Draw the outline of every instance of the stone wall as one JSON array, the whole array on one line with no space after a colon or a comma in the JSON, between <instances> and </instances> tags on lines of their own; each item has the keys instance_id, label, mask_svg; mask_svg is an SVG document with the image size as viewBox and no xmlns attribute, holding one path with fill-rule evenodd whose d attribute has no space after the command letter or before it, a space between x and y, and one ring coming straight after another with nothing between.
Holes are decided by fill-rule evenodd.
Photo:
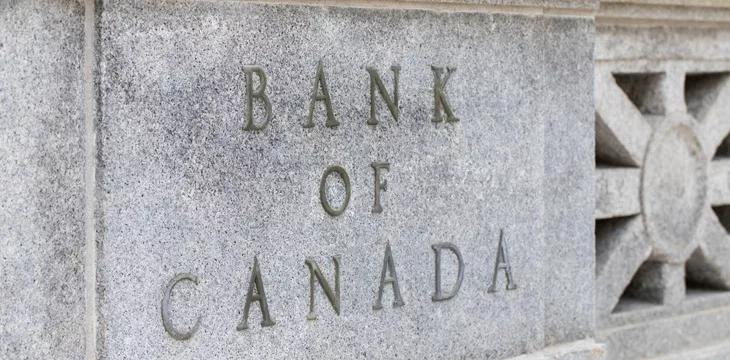
<instances>
[{"instance_id":1,"label":"stone wall","mask_svg":"<svg viewBox=\"0 0 730 360\"><path fill-rule=\"evenodd\" d=\"M29 2L3 1L0 5L0 157L2 164L0 175L0 254L0 357L10 359L49 358L82 358L84 345L84 118L83 65L84 7L75 1Z\"/></svg>"},{"instance_id":2,"label":"stone wall","mask_svg":"<svg viewBox=\"0 0 730 360\"><path fill-rule=\"evenodd\" d=\"M267 358L442 358L535 359L730 358L730 233L730 5L714 0L548 1L542 0L206 1L88 1L13 1L0 4L0 150L3 161L0 224L0 358L68 359Z\"/></svg>"},{"instance_id":3,"label":"stone wall","mask_svg":"<svg viewBox=\"0 0 730 360\"><path fill-rule=\"evenodd\" d=\"M728 356L727 306L730 297L730 240L725 223L725 208L728 203L727 156L725 141L730 131L730 8L720 3L695 4L649 3L642 4L602 3L597 15L596 76L596 276L598 341L606 343L609 357L618 359L642 357L723 358Z\"/></svg>"}]
</instances>

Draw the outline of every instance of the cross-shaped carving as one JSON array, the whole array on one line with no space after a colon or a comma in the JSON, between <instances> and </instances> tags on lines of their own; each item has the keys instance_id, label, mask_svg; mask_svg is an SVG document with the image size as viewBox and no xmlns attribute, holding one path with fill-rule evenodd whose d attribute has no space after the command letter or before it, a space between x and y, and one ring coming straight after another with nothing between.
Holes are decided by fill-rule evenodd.
<instances>
[{"instance_id":1,"label":"cross-shaped carving","mask_svg":"<svg viewBox=\"0 0 730 360\"><path fill-rule=\"evenodd\" d=\"M713 159L716 151L730 131L730 82L726 74L700 75L680 66L666 66L656 72L633 71L628 74L619 74L612 66L598 63L596 67L595 83L596 95L596 154L599 161L595 172L596 220L613 219L599 223L596 230L596 307L599 319L610 315L626 289L639 297L663 304L675 305L685 298L685 278L716 288L730 289L730 236L711 207L730 204L730 159ZM634 99L635 91L643 92Z\"/></svg>"}]
</instances>

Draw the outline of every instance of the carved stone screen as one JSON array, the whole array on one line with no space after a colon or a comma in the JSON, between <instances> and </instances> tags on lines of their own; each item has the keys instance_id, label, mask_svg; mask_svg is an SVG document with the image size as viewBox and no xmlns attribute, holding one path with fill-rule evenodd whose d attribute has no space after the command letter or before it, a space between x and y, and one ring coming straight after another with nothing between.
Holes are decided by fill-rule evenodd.
<instances>
[{"instance_id":1,"label":"carved stone screen","mask_svg":"<svg viewBox=\"0 0 730 360\"><path fill-rule=\"evenodd\" d=\"M98 321L101 350L109 358L287 358L316 357L378 358L471 357L504 358L534 351L555 343L581 340L593 325L593 65L593 22L591 18L409 10L204 2L151 4L122 1L103 4L98 33L97 224Z\"/></svg>"},{"instance_id":2,"label":"carved stone screen","mask_svg":"<svg viewBox=\"0 0 730 360\"><path fill-rule=\"evenodd\" d=\"M606 345L607 359L651 358L656 359L728 359L730 331L730 238L727 208L730 203L729 160L730 108L730 18L727 2L705 3L716 7L673 8L668 6L636 6L612 9L625 17L664 12L664 26L647 27L628 21L600 19L596 49L595 82L596 104L596 340ZM709 20L712 14L724 14L717 18L722 25L713 28L699 21L688 28L690 18ZM611 6L606 6L606 16L611 15ZM668 20L670 10L679 10Z\"/></svg>"}]
</instances>

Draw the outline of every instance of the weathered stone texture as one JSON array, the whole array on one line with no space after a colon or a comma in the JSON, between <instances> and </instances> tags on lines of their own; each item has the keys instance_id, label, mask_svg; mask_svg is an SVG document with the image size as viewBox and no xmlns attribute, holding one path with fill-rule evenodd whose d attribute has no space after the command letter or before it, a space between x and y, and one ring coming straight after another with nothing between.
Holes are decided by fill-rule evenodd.
<instances>
[{"instance_id":1,"label":"weathered stone texture","mask_svg":"<svg viewBox=\"0 0 730 360\"><path fill-rule=\"evenodd\" d=\"M546 90L548 106L543 111L547 120L544 135L544 177L543 181L545 221L544 241L551 255L542 258L546 278L545 285L545 300L546 342L549 346L593 337L595 315L594 256L593 223L584 221L587 213L592 213L594 208L593 194L594 144L593 138L594 128L593 82L591 76L585 77L586 66L593 68L593 28L588 28L579 36L571 30L574 25L570 21L550 22L542 28L550 40L540 48L545 58L544 71L551 76ZM571 67L554 60L567 55L576 61L575 67ZM565 98L566 94L577 97L572 100Z\"/></svg>"},{"instance_id":2,"label":"weathered stone texture","mask_svg":"<svg viewBox=\"0 0 730 360\"><path fill-rule=\"evenodd\" d=\"M679 59L685 58L709 60L725 60L730 52L730 30L723 28L716 29L698 28L681 28L661 26L649 27L631 27L603 25L597 27L596 58L600 60L642 59L646 60Z\"/></svg>"},{"instance_id":3,"label":"weathered stone texture","mask_svg":"<svg viewBox=\"0 0 730 360\"><path fill-rule=\"evenodd\" d=\"M641 170L634 168L627 168L607 166L597 168L594 173L596 202L595 217L598 219L606 219L616 217L634 215L640 212L640 203L639 194Z\"/></svg>"},{"instance_id":4,"label":"weathered stone texture","mask_svg":"<svg viewBox=\"0 0 730 360\"><path fill-rule=\"evenodd\" d=\"M703 345L712 345L727 341L730 336L730 332L727 325L730 320L730 313L727 306L702 311L685 313L674 316L662 316L649 321L635 321L622 327L600 330L597 335L597 341L606 343L606 351L609 359L648 358L652 358L697 348Z\"/></svg>"},{"instance_id":5,"label":"weathered stone texture","mask_svg":"<svg viewBox=\"0 0 730 360\"><path fill-rule=\"evenodd\" d=\"M81 359L83 352L83 182L83 87L81 73L83 34L83 7L76 1L2 1L0 5L0 160L0 250L0 357L10 359Z\"/></svg>"},{"instance_id":6,"label":"weathered stone texture","mask_svg":"<svg viewBox=\"0 0 730 360\"><path fill-rule=\"evenodd\" d=\"M580 341L572 342L546 348L538 352L516 357L510 360L600 360L605 358L605 348L602 344L598 344L591 340L582 340Z\"/></svg>"},{"instance_id":7,"label":"weathered stone texture","mask_svg":"<svg viewBox=\"0 0 730 360\"><path fill-rule=\"evenodd\" d=\"M398 1L407 2L412 1L436 3L447 4L481 4L490 5L513 6L520 6L539 7L547 9L557 8L576 9L594 9L598 7L598 0L396 0Z\"/></svg>"},{"instance_id":8,"label":"weathered stone texture","mask_svg":"<svg viewBox=\"0 0 730 360\"><path fill-rule=\"evenodd\" d=\"M727 4L712 4L718 7L684 7L672 1L657 1L640 6L608 4L599 11L596 49L597 101L596 116L597 161L603 165L596 175L597 300L598 332L597 341L606 342L608 357L612 359L639 358L727 358L727 353L727 309L730 284L730 236L724 215L730 201L727 195L727 152L723 150L730 132L730 84L728 80L730 57Z\"/></svg>"},{"instance_id":9,"label":"weathered stone texture","mask_svg":"<svg viewBox=\"0 0 730 360\"><path fill-rule=\"evenodd\" d=\"M101 184L105 230L100 258L105 349L108 358L261 357L431 358L454 357L504 358L541 349L547 344L588 336L592 328L592 217L592 20L484 14L197 2L165 2L157 6L120 1L104 4L101 26ZM451 241L460 247L466 265L464 283L455 299L433 303L433 242ZM265 131L244 132L244 64L265 67L274 117ZM337 316L318 287L315 292L318 321L307 321L309 283L305 257L314 258L332 284L332 255L342 254L342 312ZM326 167L337 163L349 171L353 195L344 215L330 217L319 204L319 180ZM400 119L396 124L378 97L379 126L366 126L370 111L367 65L378 68L388 90L393 88L389 66L400 64ZM178 342L165 333L160 316L160 300L166 283L179 272L193 272L201 283L180 283L174 296L173 323L187 330L201 314L203 324L192 339ZM237 331L254 256L258 257L275 326L261 328L258 304L252 306L249 330ZM433 123L433 65L457 67L446 88L459 123ZM304 128L318 61L322 62L339 127L324 127L324 108L317 104L313 129ZM391 244L405 305L392 309L392 290L386 286L383 310L372 311L386 243ZM499 272L497 293L488 293L501 227L505 232L518 289L506 291L504 273ZM373 160L390 162L382 214L373 214ZM454 279L455 263L444 254L444 279Z\"/></svg>"}]
</instances>

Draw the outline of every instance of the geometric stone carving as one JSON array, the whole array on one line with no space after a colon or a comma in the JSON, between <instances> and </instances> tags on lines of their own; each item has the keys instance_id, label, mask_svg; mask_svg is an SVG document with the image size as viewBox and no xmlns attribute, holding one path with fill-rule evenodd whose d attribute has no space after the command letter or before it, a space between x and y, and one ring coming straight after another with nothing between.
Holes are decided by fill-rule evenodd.
<instances>
[{"instance_id":1,"label":"geometric stone carving","mask_svg":"<svg viewBox=\"0 0 730 360\"><path fill-rule=\"evenodd\" d=\"M638 269L650 254L651 248L640 217L634 216L603 222L596 227L596 310L599 315L609 314L618 302L621 295Z\"/></svg>"},{"instance_id":2,"label":"geometric stone carving","mask_svg":"<svg viewBox=\"0 0 730 360\"><path fill-rule=\"evenodd\" d=\"M688 74L680 68L667 67L662 71L620 73L598 63L596 67L595 85L596 91L596 217L598 221L596 229L596 304L598 316L604 317L610 314L624 292L637 298L668 305L680 303L685 295L685 275L689 281L722 288L730 288L730 237L711 207L730 204L730 159L712 159L715 152L730 131L730 85L725 74Z\"/></svg>"},{"instance_id":3,"label":"geometric stone carving","mask_svg":"<svg viewBox=\"0 0 730 360\"><path fill-rule=\"evenodd\" d=\"M667 116L658 124L648 144L642 169L641 194L642 213L647 232L653 247L651 258L656 261L681 262L685 261L697 246L698 239L694 236L704 211L708 208L707 197L707 161L693 127L692 120L684 114L673 113Z\"/></svg>"},{"instance_id":4,"label":"geometric stone carving","mask_svg":"<svg viewBox=\"0 0 730 360\"><path fill-rule=\"evenodd\" d=\"M637 167L641 165L644 152L652 131L651 126L644 119L642 114L632 103L615 81L611 73L603 73L597 72L595 79L596 103L596 154L599 159L603 158L607 162L615 164Z\"/></svg>"},{"instance_id":5,"label":"geometric stone carving","mask_svg":"<svg viewBox=\"0 0 730 360\"><path fill-rule=\"evenodd\" d=\"M645 262L639 269L626 290L626 292L636 298L658 303L671 305L675 305L679 303L683 300L686 289L684 278L684 264L680 263L670 263L650 260Z\"/></svg>"},{"instance_id":6,"label":"geometric stone carving","mask_svg":"<svg viewBox=\"0 0 730 360\"><path fill-rule=\"evenodd\" d=\"M605 219L638 214L641 210L639 195L641 176L641 170L636 168L620 167L607 167L598 169L595 173L595 218L598 219Z\"/></svg>"}]
</instances>

